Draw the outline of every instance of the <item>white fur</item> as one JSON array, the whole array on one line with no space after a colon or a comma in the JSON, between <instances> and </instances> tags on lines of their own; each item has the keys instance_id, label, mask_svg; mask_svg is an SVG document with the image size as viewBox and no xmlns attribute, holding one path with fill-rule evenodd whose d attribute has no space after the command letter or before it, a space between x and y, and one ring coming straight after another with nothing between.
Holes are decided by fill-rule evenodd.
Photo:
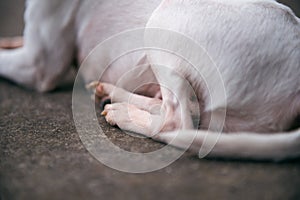
<instances>
[{"instance_id":1,"label":"white fur","mask_svg":"<svg viewBox=\"0 0 300 200\"><path fill-rule=\"evenodd\" d=\"M122 90L117 91L118 100L104 109L107 121L129 131L137 132L161 141L182 147L195 136L195 141L190 148L197 153L206 140L216 140L216 145L208 155L220 157L262 159L280 160L300 156L300 132L284 133L300 112L300 21L290 9L272 0L201 0L197 1L181 0L146 1L138 0L121 1L113 0L98 1L94 0L78 1L80 0L50 1L28 0L25 17L26 27L24 34L25 44L21 49L0 51L0 75L10 79L22 85L42 91L47 91L55 88L70 69L71 60L76 56L80 63L97 44L111 36L125 30L144 26L177 32L188 37L206 51L200 52L190 51L191 46L185 45L185 39L164 35L164 31L153 32L145 30L145 45L171 48L173 52L195 58L194 54L199 54L193 61L196 71L177 56L162 52L148 51L130 57L110 67L101 81L115 84L122 74L138 63L155 63L169 66L169 70L154 65L144 71L144 77L150 80L156 80L164 87L160 89L163 101L159 101L136 95L129 104L125 103L131 94ZM192 123L190 95L193 90L200 101L200 119L202 129L210 129L209 134L202 130L198 132L189 130L194 128ZM93 76L99 72L99 63L91 63L82 75L87 82L99 78ZM219 130L221 114L227 113L223 132L235 132L218 136L214 131ZM105 84L97 87L99 93L111 96L114 88ZM109 58L110 53L117 50L119 46L114 46L101 53L102 60ZM208 128L211 115L217 119ZM180 130L178 140L172 141L177 135L176 130ZM205 53L211 57L210 61ZM225 93L222 89L224 83ZM221 82L218 75L222 77ZM153 111L152 106L156 107Z\"/></svg>"}]
</instances>

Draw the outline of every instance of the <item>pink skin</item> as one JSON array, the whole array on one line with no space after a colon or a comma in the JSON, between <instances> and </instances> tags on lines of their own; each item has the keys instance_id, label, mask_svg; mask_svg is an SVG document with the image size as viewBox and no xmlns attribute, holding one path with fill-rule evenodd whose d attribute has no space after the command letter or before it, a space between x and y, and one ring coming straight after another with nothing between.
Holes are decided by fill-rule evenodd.
<instances>
[{"instance_id":1,"label":"pink skin","mask_svg":"<svg viewBox=\"0 0 300 200\"><path fill-rule=\"evenodd\" d=\"M10 38L0 39L0 49L12 49L21 48L23 45L24 44L23 37L12 37L14 38Z\"/></svg>"}]
</instances>

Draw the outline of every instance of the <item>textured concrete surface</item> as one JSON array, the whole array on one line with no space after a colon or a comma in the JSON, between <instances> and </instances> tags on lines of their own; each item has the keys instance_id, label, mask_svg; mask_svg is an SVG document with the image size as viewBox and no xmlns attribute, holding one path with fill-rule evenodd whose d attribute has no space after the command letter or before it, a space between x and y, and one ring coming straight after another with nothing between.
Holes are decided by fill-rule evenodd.
<instances>
[{"instance_id":1,"label":"textured concrete surface","mask_svg":"<svg viewBox=\"0 0 300 200\"><path fill-rule=\"evenodd\" d=\"M100 163L89 154L82 144L76 131L72 116L72 92L70 88L64 88L48 94L39 94L19 87L3 79L0 79L0 200L20 199L24 200L63 199L79 200L84 199L300 199L300 160L284 163L270 163L212 160L200 160L187 154L168 167L156 172L138 175L122 173L106 167ZM21 16L22 0L0 1L0 36L19 34L22 29ZM107 125L104 120L100 119L101 125L111 140L122 148L127 150L140 152L160 148L161 144L146 139L142 140L125 135L117 129Z\"/></svg>"}]
</instances>

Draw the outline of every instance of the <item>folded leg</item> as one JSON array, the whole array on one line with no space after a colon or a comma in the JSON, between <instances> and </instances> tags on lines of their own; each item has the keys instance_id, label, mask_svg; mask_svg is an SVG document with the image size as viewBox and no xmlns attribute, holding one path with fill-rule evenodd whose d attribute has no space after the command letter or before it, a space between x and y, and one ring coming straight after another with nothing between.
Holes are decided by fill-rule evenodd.
<instances>
[{"instance_id":1,"label":"folded leg","mask_svg":"<svg viewBox=\"0 0 300 200\"><path fill-rule=\"evenodd\" d=\"M115 96L118 103L114 103L110 105L106 105L102 114L111 125L118 125L121 129L145 135L145 136L150 137L158 133L180 129L192 129L193 125L188 103L189 101L188 95L189 91L184 81L179 81L180 77L177 83L171 90L161 87L162 97L163 95L163 101L156 99L145 97L130 93L122 89L109 84L102 84L94 83L96 88L96 93L99 97L110 95ZM183 97L180 101L175 94L182 94ZM151 106L158 106L154 113Z\"/></svg>"},{"instance_id":2,"label":"folded leg","mask_svg":"<svg viewBox=\"0 0 300 200\"><path fill-rule=\"evenodd\" d=\"M147 111L141 109L133 105L125 103L115 103L113 104L106 105L104 110L102 113L108 123L112 125L117 125L121 129L126 131L130 131L136 133L141 134L147 137L152 137L161 131L162 125L163 120L160 115L154 115Z\"/></svg>"},{"instance_id":3,"label":"folded leg","mask_svg":"<svg viewBox=\"0 0 300 200\"><path fill-rule=\"evenodd\" d=\"M161 108L162 100L155 98L148 97L132 93L108 83L104 83L94 82L87 86L88 89L94 89L94 91L97 97L101 98L108 97L110 98L112 103L126 103L130 105L133 105L138 108L149 112L153 114L157 114L159 113Z\"/></svg>"}]
</instances>

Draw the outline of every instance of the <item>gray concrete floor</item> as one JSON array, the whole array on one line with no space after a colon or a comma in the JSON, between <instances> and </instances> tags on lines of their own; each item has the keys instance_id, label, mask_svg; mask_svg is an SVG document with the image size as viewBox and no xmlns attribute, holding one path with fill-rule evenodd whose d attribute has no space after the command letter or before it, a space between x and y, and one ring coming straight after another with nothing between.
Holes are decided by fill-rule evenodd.
<instances>
[{"instance_id":1,"label":"gray concrete floor","mask_svg":"<svg viewBox=\"0 0 300 200\"><path fill-rule=\"evenodd\" d=\"M284 163L270 163L212 160L200 160L187 154L168 167L156 172L138 175L122 173L109 168L101 164L89 154L82 144L76 131L72 116L71 104L72 91L67 88L46 94L40 94L23 89L4 79L0 79L0 200L19 199L29 199L33 200L50 199L69 199L73 200L86 199L300 199L300 160ZM22 0L16 0L4 1L0 0L0 36L17 35L22 33ZM142 144L139 139L132 138L121 133L118 129L110 127L100 118L100 122L112 141L124 149L137 151L144 150L146 145L147 149L159 148L161 144L145 139Z\"/></svg>"}]
</instances>

